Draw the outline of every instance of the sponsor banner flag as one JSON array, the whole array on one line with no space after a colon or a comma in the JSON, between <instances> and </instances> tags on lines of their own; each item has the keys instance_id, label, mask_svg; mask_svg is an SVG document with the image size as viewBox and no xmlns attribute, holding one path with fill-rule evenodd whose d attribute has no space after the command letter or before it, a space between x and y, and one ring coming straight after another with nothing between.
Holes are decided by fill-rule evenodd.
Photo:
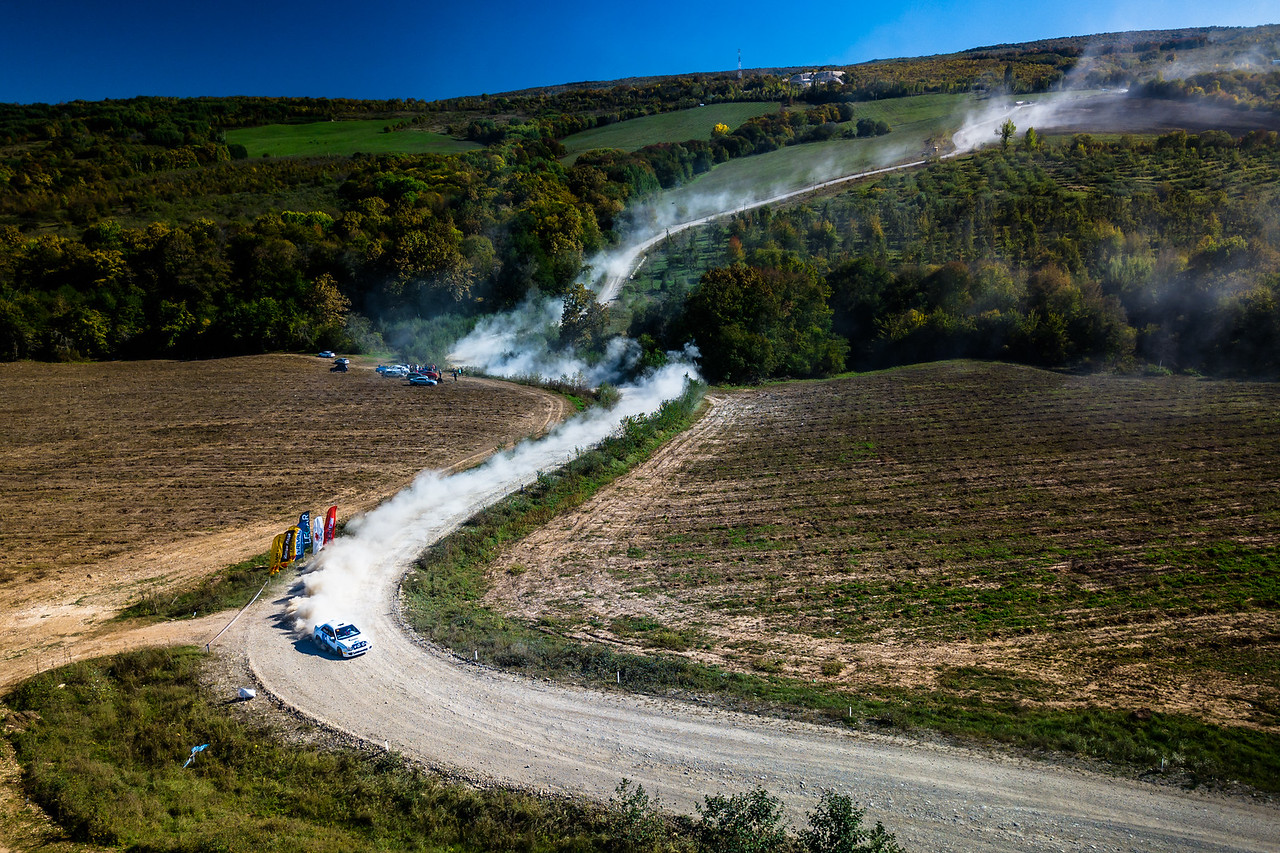
<instances>
[{"instance_id":1,"label":"sponsor banner flag","mask_svg":"<svg viewBox=\"0 0 1280 853\"><path fill-rule=\"evenodd\" d=\"M327 511L325 521L325 538L326 542L332 542L334 538L336 530L336 524L337 506L333 505Z\"/></svg>"},{"instance_id":2,"label":"sponsor banner flag","mask_svg":"<svg viewBox=\"0 0 1280 853\"><path fill-rule=\"evenodd\" d=\"M282 567L284 563L284 548L286 535L282 533L276 536L273 540L271 550L271 574L277 573Z\"/></svg>"},{"instance_id":3,"label":"sponsor banner flag","mask_svg":"<svg viewBox=\"0 0 1280 853\"><path fill-rule=\"evenodd\" d=\"M301 538L301 546L298 552L300 556L304 549L311 545L311 514L309 510L301 514L299 519L298 526Z\"/></svg>"},{"instance_id":4,"label":"sponsor banner flag","mask_svg":"<svg viewBox=\"0 0 1280 853\"><path fill-rule=\"evenodd\" d=\"M285 531L283 562L287 564L291 562L295 559L296 542L297 527L292 527Z\"/></svg>"},{"instance_id":5,"label":"sponsor banner flag","mask_svg":"<svg viewBox=\"0 0 1280 853\"><path fill-rule=\"evenodd\" d=\"M296 526L290 528L294 535L293 542L294 546L293 559L298 560L302 559L304 552L304 546L300 528Z\"/></svg>"},{"instance_id":6,"label":"sponsor banner flag","mask_svg":"<svg viewBox=\"0 0 1280 853\"><path fill-rule=\"evenodd\" d=\"M325 544L325 535L323 517L319 514L314 515L314 522L312 532L312 554L320 553Z\"/></svg>"}]
</instances>

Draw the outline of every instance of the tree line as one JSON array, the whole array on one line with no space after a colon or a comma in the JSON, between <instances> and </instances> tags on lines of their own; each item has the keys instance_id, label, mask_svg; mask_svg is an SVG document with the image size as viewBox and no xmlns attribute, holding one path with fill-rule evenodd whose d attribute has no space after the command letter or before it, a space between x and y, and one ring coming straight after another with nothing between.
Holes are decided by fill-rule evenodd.
<instances>
[{"instance_id":1,"label":"tree line","mask_svg":"<svg viewBox=\"0 0 1280 853\"><path fill-rule=\"evenodd\" d=\"M636 153L593 152L566 166L563 147L538 121L513 124L487 149L456 155L399 155L242 161L214 142L170 149L76 135L52 143L10 176L0 207L0 238L0 358L77 359L187 357L315 347L354 349L377 340L368 318L400 313L411 317L443 312L473 314L517 304L533 292L562 296L578 276L585 258L613 241L615 219L630 199L688 179L728 159L831 136L852 111L848 104L824 104L805 110L782 109L706 140L648 147ZM185 211L196 198L198 216L184 222L147 221L149 210ZM865 135L888 131L884 124L849 129ZM216 216L222 204L234 205L236 216ZM297 206L275 208L281 198Z\"/></svg>"},{"instance_id":2,"label":"tree line","mask_svg":"<svg viewBox=\"0 0 1280 853\"><path fill-rule=\"evenodd\" d=\"M517 304L531 293L566 295L590 254L614 241L617 216L635 198L691 179L726 160L838 136L870 136L889 131L884 123L851 120L857 100L939 86L1040 87L1079 56L1078 44L990 47L970 54L851 67L843 83L800 89L782 73L702 75L432 102L288 98L150 98L51 105L0 105L0 359L191 357L267 350L378 346L379 316L475 315ZM1047 243L1028 223L1078 208L1073 193L1041 194L1045 169L1088 176L1102 163L1149 155L1136 145L1107 147L1081 136L1060 154L1028 139L961 199L951 195L952 171L932 168L870 209L871 199L841 201L848 211L809 234L805 223L793 225L826 277L837 255L865 254L897 275L904 269L991 256L1008 265L1015 279L1053 254L1069 276L1082 275L1070 248L1081 236L1065 232ZM449 121L484 140L485 149L454 155L250 158L223 140L228 126L358 116L388 117L391 129ZM569 165L558 137L593 124L715 99L783 99L782 109L683 143L648 146L636 152L590 151ZM1168 186L1124 196L1125 216L1158 198L1173 230L1201 222L1208 195L1195 182L1170 172ZM1268 140L1204 134L1160 141L1158 155L1234 168L1229 157L1257 158ZM793 275L769 253L798 250L782 225L746 225L733 238L754 264ZM1234 224L1220 218L1221 228L1196 258L1233 256ZM1270 96L1272 81L1236 76L1228 88ZM1128 239L1155 241L1155 225L1135 230L1122 216L1115 226ZM1155 353L1155 335L1139 330L1134 354ZM668 338L660 323L650 323L652 341ZM1088 209L1079 215L1105 220L1109 211ZM1099 174L1099 181L1139 180L1131 176ZM932 327L898 318L896 329ZM929 318L934 306L909 306ZM1088 204L1106 208L1103 193Z\"/></svg>"},{"instance_id":3,"label":"tree line","mask_svg":"<svg viewBox=\"0 0 1280 853\"><path fill-rule=\"evenodd\" d=\"M1021 144L882 178L812 203L740 213L720 228L713 245L692 262L711 267L688 293L679 288L635 312L632 331L665 348L696 341L712 380L748 381L771 376L814 376L841 370L951 357L1007 359L1051 367L1134 367L1240 376L1280 376L1280 233L1276 228L1280 149L1275 132L1254 132L1237 140L1222 132L1104 141L1084 134L1047 145L1028 130Z\"/></svg>"},{"instance_id":4,"label":"tree line","mask_svg":"<svg viewBox=\"0 0 1280 853\"><path fill-rule=\"evenodd\" d=\"M1237 69L1230 71L1211 71L1191 75L1185 78L1165 80L1162 75L1138 85L1131 91L1134 96L1172 100L1199 100L1239 109L1262 109L1274 111L1280 103L1280 71L1260 73Z\"/></svg>"}]
</instances>

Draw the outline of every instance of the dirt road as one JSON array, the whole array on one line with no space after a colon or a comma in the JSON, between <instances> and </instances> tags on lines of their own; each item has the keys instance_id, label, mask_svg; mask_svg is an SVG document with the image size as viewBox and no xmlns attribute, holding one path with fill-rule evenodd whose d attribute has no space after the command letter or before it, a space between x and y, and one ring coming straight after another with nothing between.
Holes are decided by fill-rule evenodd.
<instances>
[{"instance_id":1,"label":"dirt road","mask_svg":"<svg viewBox=\"0 0 1280 853\"><path fill-rule=\"evenodd\" d=\"M761 785L783 798L797 822L825 787L848 791L912 849L945 851L1104 850L1187 851L1280 851L1280 809L1264 801L1175 789L1005 757L748 716L698 706L531 681L460 661L413 639L399 625L396 588L408 561L422 546L454 528L481 504L517 486L524 475L514 474L468 504L446 510L429 509L383 541L385 557L364 567L361 582L346 599L346 613L372 634L377 648L365 657L343 662L321 655L291 627L285 595L254 607L219 643L224 652L242 650L261 687L305 715L374 744L473 779L605 799L623 777L640 782L669 808L688 813L703 795L743 791ZM701 425L680 446L696 443ZM718 424L716 412L701 423Z\"/></svg>"}]
</instances>

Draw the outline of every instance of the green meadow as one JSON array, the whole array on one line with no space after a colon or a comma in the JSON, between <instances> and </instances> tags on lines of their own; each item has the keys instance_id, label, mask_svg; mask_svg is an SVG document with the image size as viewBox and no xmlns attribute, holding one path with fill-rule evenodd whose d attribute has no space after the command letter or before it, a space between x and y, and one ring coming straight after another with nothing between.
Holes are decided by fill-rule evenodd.
<instances>
[{"instance_id":1,"label":"green meadow","mask_svg":"<svg viewBox=\"0 0 1280 853\"><path fill-rule=\"evenodd\" d=\"M320 122L304 124L279 124L231 130L227 132L227 143L244 145L251 157L268 156L332 155L347 156L357 153L404 153L408 154L439 153L447 154L480 148L479 144L455 139L445 135L415 128L389 132L385 129L392 125L388 119Z\"/></svg>"},{"instance_id":2,"label":"green meadow","mask_svg":"<svg viewBox=\"0 0 1280 853\"><path fill-rule=\"evenodd\" d=\"M663 194L663 199L674 204L678 210L692 214L698 210L693 200L706 196L741 195L744 202L797 189L833 177L919 159L929 138L955 130L961 122L965 107L972 99L967 95L925 95L888 101L857 103L850 127L862 118L886 121L892 129L888 135L856 139L834 138L826 141L787 146L768 153L727 161L684 185Z\"/></svg>"},{"instance_id":3,"label":"green meadow","mask_svg":"<svg viewBox=\"0 0 1280 853\"><path fill-rule=\"evenodd\" d=\"M609 148L633 151L650 144L683 142L692 139L710 139L714 127L718 122L735 129L751 118L779 110L780 103L743 102L718 104L642 117L595 128L571 135L562 140L571 157L591 149Z\"/></svg>"}]
</instances>

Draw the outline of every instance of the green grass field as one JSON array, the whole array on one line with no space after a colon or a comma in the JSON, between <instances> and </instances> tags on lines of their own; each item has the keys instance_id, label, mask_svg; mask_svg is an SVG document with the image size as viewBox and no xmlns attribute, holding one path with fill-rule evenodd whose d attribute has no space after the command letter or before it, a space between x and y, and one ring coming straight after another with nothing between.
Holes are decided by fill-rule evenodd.
<instances>
[{"instance_id":1,"label":"green grass field","mask_svg":"<svg viewBox=\"0 0 1280 853\"><path fill-rule=\"evenodd\" d=\"M927 129L932 132L941 120L960 116L966 104L971 102L971 96L964 94L930 94L917 96L856 103L854 120L861 118L886 121L895 131L914 132Z\"/></svg>"},{"instance_id":2,"label":"green grass field","mask_svg":"<svg viewBox=\"0 0 1280 853\"><path fill-rule=\"evenodd\" d=\"M853 122L861 118L887 121L893 130L885 136L859 139L838 139L785 147L763 154L728 161L687 184L664 193L664 201L671 202L682 212L699 210L695 200L704 196L739 195L746 201L788 191L836 176L920 158L929 137L956 129L963 116L965 105L971 98L966 95L927 95L917 97L856 104Z\"/></svg>"},{"instance_id":3,"label":"green grass field","mask_svg":"<svg viewBox=\"0 0 1280 853\"><path fill-rule=\"evenodd\" d=\"M391 123L385 120L323 122L295 125L272 125L232 130L227 133L227 143L243 145L251 156L350 155L358 152L374 154L389 153L453 153L480 148L479 144L455 139L445 135L417 129L411 129L388 133L383 130Z\"/></svg>"},{"instance_id":4,"label":"green grass field","mask_svg":"<svg viewBox=\"0 0 1280 853\"><path fill-rule=\"evenodd\" d=\"M598 849L599 839L617 833L607 810L500 789L475 790L407 765L397 755L376 750L326 750L283 741L277 733L229 711L225 703L201 696L200 668L206 659L196 649L151 649L40 674L7 697L19 713L17 725L5 726L18 760L28 769L23 784L28 798L39 803L61 830L60 834L38 827L31 849L76 850L95 849L263 851L476 851L535 850L550 853ZM185 768L184 761L196 743L208 744ZM5 814L6 830L17 822Z\"/></svg>"},{"instance_id":5,"label":"green grass field","mask_svg":"<svg viewBox=\"0 0 1280 853\"><path fill-rule=\"evenodd\" d=\"M736 129L750 118L779 110L778 102L766 103L751 102L718 104L638 118L588 130L566 137L562 142L572 157L591 149L610 148L633 151L647 145L666 142L681 142L692 139L709 139L715 124L722 123Z\"/></svg>"}]
</instances>

